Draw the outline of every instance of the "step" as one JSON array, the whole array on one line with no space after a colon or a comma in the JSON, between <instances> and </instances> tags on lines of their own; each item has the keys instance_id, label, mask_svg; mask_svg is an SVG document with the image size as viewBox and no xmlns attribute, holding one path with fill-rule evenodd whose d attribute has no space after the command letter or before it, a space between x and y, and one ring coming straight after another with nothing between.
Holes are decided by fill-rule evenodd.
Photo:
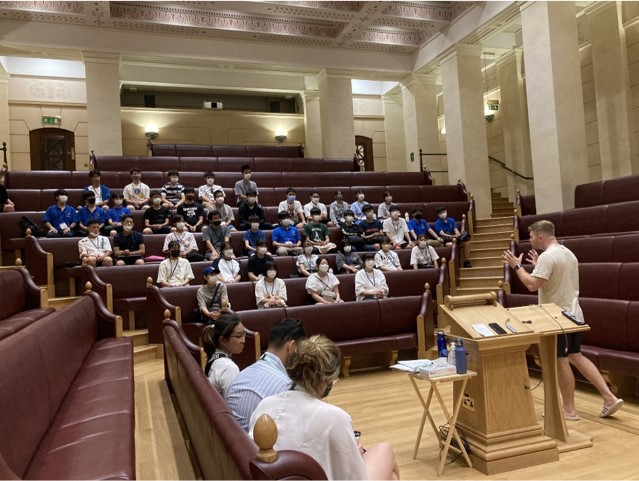
<instances>
[{"instance_id":1,"label":"step","mask_svg":"<svg viewBox=\"0 0 639 481\"><path fill-rule=\"evenodd\" d=\"M491 204L493 208L509 208L514 209L515 207L512 202L511 202L507 200L500 200L492 199L492 200Z\"/></svg>"},{"instance_id":2,"label":"step","mask_svg":"<svg viewBox=\"0 0 639 481\"><path fill-rule=\"evenodd\" d=\"M503 266L503 262L501 257L488 257L486 258L479 258L475 259L471 258L471 263L473 268L478 267L499 267ZM471 256L472 258L472 253Z\"/></svg>"},{"instance_id":3,"label":"step","mask_svg":"<svg viewBox=\"0 0 639 481\"><path fill-rule=\"evenodd\" d=\"M473 267L471 268L463 268L460 270L460 274L463 278L482 277L498 277L503 280L503 276L504 270L503 265L491 267L482 267L478 266L471 260Z\"/></svg>"},{"instance_id":4,"label":"step","mask_svg":"<svg viewBox=\"0 0 639 481\"><path fill-rule=\"evenodd\" d=\"M497 293L499 289L498 287L488 287L482 288L476 287L466 288L458 287L455 295L459 296L462 295L466 295L483 294L493 292Z\"/></svg>"},{"instance_id":5,"label":"step","mask_svg":"<svg viewBox=\"0 0 639 481\"><path fill-rule=\"evenodd\" d=\"M491 213L491 217L495 219L499 219L504 217L505 216L509 216L509 217L511 220L512 221L514 215L516 215L517 214L513 211L509 212L495 212Z\"/></svg>"},{"instance_id":6,"label":"step","mask_svg":"<svg viewBox=\"0 0 639 481\"><path fill-rule=\"evenodd\" d=\"M486 226L501 225L509 225L509 229L513 228L513 216L514 215L510 214L506 216L497 216L491 215L491 218L481 218L476 220L476 226L479 228Z\"/></svg>"},{"instance_id":7,"label":"step","mask_svg":"<svg viewBox=\"0 0 639 481\"><path fill-rule=\"evenodd\" d=\"M492 214L490 215L496 216L500 216L502 217L510 215L515 215L517 211L513 208L493 208L492 210Z\"/></svg>"},{"instance_id":8,"label":"step","mask_svg":"<svg viewBox=\"0 0 639 481\"><path fill-rule=\"evenodd\" d=\"M158 359L162 358L161 345L147 344L143 346L138 346L134 347L134 364L138 364L149 361Z\"/></svg>"},{"instance_id":9,"label":"step","mask_svg":"<svg viewBox=\"0 0 639 481\"><path fill-rule=\"evenodd\" d=\"M475 233L484 233L501 232L505 232L507 231L512 233L514 229L512 220L510 223L485 226L477 226L475 229Z\"/></svg>"},{"instance_id":10,"label":"step","mask_svg":"<svg viewBox=\"0 0 639 481\"><path fill-rule=\"evenodd\" d=\"M476 241L499 240L510 240L513 233L511 229L511 231L488 232L486 233L475 233L472 240Z\"/></svg>"},{"instance_id":11,"label":"step","mask_svg":"<svg viewBox=\"0 0 639 481\"><path fill-rule=\"evenodd\" d=\"M510 245L511 238L504 238L502 239L498 239L480 240L474 239L472 245L472 249L473 253L476 249L480 249L503 248L508 248Z\"/></svg>"},{"instance_id":12,"label":"step","mask_svg":"<svg viewBox=\"0 0 639 481\"><path fill-rule=\"evenodd\" d=\"M467 277L464 275L458 280L458 288L477 288L498 289L498 282L503 281L503 277L493 276L495 277Z\"/></svg>"},{"instance_id":13,"label":"step","mask_svg":"<svg viewBox=\"0 0 639 481\"><path fill-rule=\"evenodd\" d=\"M133 330L135 331L125 330L123 333L124 336L132 339L133 345L135 347L140 346L144 346L149 344L148 339L148 329Z\"/></svg>"},{"instance_id":14,"label":"step","mask_svg":"<svg viewBox=\"0 0 639 481\"><path fill-rule=\"evenodd\" d=\"M473 247L470 258L471 262L475 259L482 258L493 258L502 255L503 251L507 249L507 247L500 247L480 249L476 249Z\"/></svg>"}]
</instances>

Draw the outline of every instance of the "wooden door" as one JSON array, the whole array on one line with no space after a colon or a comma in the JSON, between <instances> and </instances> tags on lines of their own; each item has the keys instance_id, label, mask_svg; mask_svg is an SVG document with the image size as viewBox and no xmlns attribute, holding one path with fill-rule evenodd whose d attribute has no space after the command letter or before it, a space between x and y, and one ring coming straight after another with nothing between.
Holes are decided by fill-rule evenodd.
<instances>
[{"instance_id":1,"label":"wooden door","mask_svg":"<svg viewBox=\"0 0 639 481\"><path fill-rule=\"evenodd\" d=\"M363 164L365 171L374 171L373 143L371 138L363 136L355 136L356 150L356 161Z\"/></svg>"},{"instance_id":2,"label":"wooden door","mask_svg":"<svg viewBox=\"0 0 639 481\"><path fill-rule=\"evenodd\" d=\"M76 170L75 165L75 153L74 132L62 129L54 128L43 128L30 131L31 170Z\"/></svg>"}]
</instances>

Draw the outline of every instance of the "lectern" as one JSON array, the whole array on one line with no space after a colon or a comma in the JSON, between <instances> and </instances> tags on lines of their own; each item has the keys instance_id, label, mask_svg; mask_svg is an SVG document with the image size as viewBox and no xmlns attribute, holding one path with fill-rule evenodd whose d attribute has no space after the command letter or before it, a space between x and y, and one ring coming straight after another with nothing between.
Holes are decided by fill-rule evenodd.
<instances>
[{"instance_id":1,"label":"lectern","mask_svg":"<svg viewBox=\"0 0 639 481\"><path fill-rule=\"evenodd\" d=\"M495 293L460 296L446 296L439 315L440 328L449 324L451 336L462 338L468 355L468 369L477 372L477 376L469 380L463 393L463 400L457 423L464 433L471 447L471 459L475 467L485 474L490 475L559 460L559 454L556 440L546 436L536 419L525 353L529 346L540 342L541 335L522 322L497 302ZM509 334L484 337L477 329L480 324L488 326L489 322L498 324ZM517 332L513 333L506 326L510 326Z\"/></svg>"}]
</instances>

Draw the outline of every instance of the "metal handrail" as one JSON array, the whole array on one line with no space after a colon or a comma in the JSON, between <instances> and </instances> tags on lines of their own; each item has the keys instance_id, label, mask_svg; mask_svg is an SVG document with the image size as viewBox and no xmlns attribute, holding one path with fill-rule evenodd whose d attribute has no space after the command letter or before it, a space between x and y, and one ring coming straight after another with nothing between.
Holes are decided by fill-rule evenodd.
<instances>
[{"instance_id":1,"label":"metal handrail","mask_svg":"<svg viewBox=\"0 0 639 481\"><path fill-rule=\"evenodd\" d=\"M516 176L521 178L525 180L534 180L534 178L532 177L525 176L506 166L506 164L499 160L489 155L488 158L494 162L498 164L504 169Z\"/></svg>"},{"instance_id":2,"label":"metal handrail","mask_svg":"<svg viewBox=\"0 0 639 481\"><path fill-rule=\"evenodd\" d=\"M420 150L419 148L420 167L420 171L423 172L424 170L423 160L422 157L425 156L437 156L448 155L445 153L423 153L421 148ZM427 170L431 173L448 173L448 170Z\"/></svg>"}]
</instances>

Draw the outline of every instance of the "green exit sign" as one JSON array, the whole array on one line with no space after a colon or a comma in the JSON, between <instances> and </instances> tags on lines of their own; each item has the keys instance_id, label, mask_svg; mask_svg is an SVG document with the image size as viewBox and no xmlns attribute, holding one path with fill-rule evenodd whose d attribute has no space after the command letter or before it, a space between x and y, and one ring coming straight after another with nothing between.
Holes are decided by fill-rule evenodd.
<instances>
[{"instance_id":1,"label":"green exit sign","mask_svg":"<svg viewBox=\"0 0 639 481\"><path fill-rule=\"evenodd\" d=\"M490 111L498 111L499 109L499 104L489 104L488 106Z\"/></svg>"},{"instance_id":2,"label":"green exit sign","mask_svg":"<svg viewBox=\"0 0 639 481\"><path fill-rule=\"evenodd\" d=\"M45 126L50 125L55 126L59 126L61 123L61 117L59 116L42 116L42 124Z\"/></svg>"}]
</instances>

